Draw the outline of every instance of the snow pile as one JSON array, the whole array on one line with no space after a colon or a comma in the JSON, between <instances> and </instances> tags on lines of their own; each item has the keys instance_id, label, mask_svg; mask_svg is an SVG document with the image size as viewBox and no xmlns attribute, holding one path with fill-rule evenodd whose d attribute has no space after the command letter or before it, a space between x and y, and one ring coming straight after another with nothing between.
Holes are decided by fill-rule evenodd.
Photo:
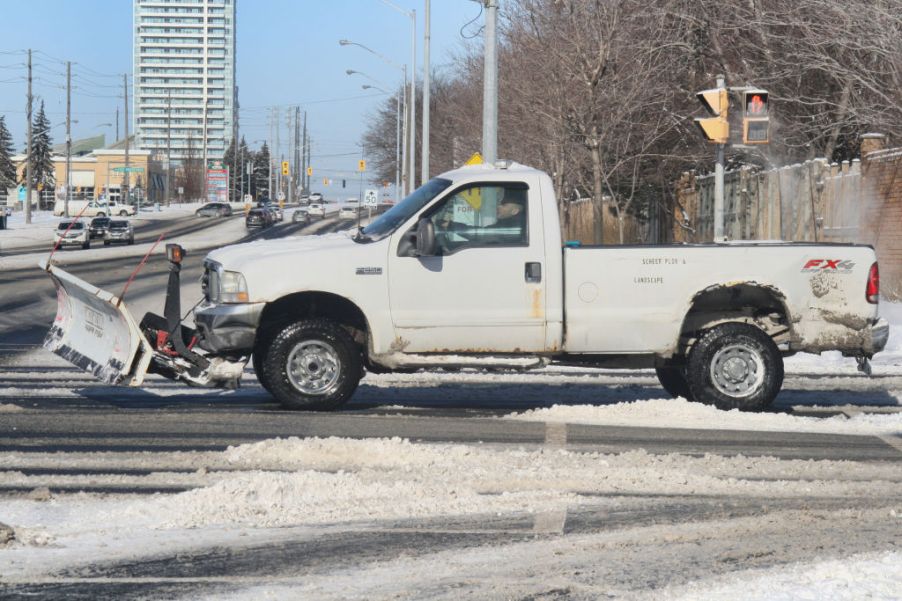
<instances>
[{"instance_id":1,"label":"snow pile","mask_svg":"<svg viewBox=\"0 0 902 601\"><path fill-rule=\"evenodd\" d=\"M272 439L228 449L223 455L233 471L210 473L211 485L170 496L142 500L96 515L102 523L127 523L139 518L153 528L200 528L219 525L278 527L375 520L501 512L534 514L599 501L599 494L742 494L768 496L823 495L865 495L895 488L894 484L882 481L841 483L832 479L849 465L845 463L794 461L742 457L653 455L641 450L614 455L572 452L561 449L512 450L481 446L415 444L398 438L358 440L337 438L319 439ZM749 479L735 479L735 474L748 475ZM769 481L754 477L766 474Z\"/></svg>"},{"instance_id":2,"label":"snow pile","mask_svg":"<svg viewBox=\"0 0 902 601\"><path fill-rule=\"evenodd\" d=\"M802 599L828 599L832 601L856 601L861 599L882 600L898 600L902 594L902 552L891 552L883 554L871 554L810 564L799 564L768 570L751 570L716 579L696 582L667 591L659 591L649 597L661 601L719 601L725 599L736 601L796 601Z\"/></svg>"},{"instance_id":3,"label":"snow pile","mask_svg":"<svg viewBox=\"0 0 902 601\"><path fill-rule=\"evenodd\" d=\"M659 399L625 402L602 406L588 405L558 405L505 415L504 419L532 421L624 426L730 430L743 430L848 434L893 434L902 433L902 413L882 414L859 414L849 418L841 415L828 418L804 417L782 414L741 412L737 410L725 411L710 406L679 399Z\"/></svg>"}]
</instances>

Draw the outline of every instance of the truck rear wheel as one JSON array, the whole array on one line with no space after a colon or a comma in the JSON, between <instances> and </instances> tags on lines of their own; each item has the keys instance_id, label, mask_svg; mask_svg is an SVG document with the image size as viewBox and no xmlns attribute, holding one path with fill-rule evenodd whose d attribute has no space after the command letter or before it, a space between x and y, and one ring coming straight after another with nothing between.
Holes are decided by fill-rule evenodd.
<instances>
[{"instance_id":1,"label":"truck rear wheel","mask_svg":"<svg viewBox=\"0 0 902 601\"><path fill-rule=\"evenodd\" d=\"M264 361L254 361L260 363L263 376L260 381L286 409L301 410L333 410L347 401L356 389L363 372L360 350L348 332L337 323L323 319L310 319L286 325L270 342L264 356Z\"/></svg>"},{"instance_id":2,"label":"truck rear wheel","mask_svg":"<svg viewBox=\"0 0 902 601\"><path fill-rule=\"evenodd\" d=\"M694 400L691 394L685 373L685 367L681 366L666 365L668 366L658 367L655 370L660 383L664 390L674 398L681 397L690 401Z\"/></svg>"},{"instance_id":3,"label":"truck rear wheel","mask_svg":"<svg viewBox=\"0 0 902 601\"><path fill-rule=\"evenodd\" d=\"M725 410L760 411L770 406L781 388L784 376L782 355L773 340L761 329L751 325L740 323L725 323L713 328L703 335L689 353L686 374L690 391L696 400Z\"/></svg>"}]
</instances>

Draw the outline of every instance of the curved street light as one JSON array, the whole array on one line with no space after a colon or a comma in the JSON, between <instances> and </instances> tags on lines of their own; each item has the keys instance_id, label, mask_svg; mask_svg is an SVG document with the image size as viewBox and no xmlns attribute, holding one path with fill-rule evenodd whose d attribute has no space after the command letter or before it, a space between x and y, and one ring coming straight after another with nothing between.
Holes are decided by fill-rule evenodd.
<instances>
[{"instance_id":1,"label":"curved street light","mask_svg":"<svg viewBox=\"0 0 902 601\"><path fill-rule=\"evenodd\" d=\"M396 165L395 194L401 195L401 190L400 188L401 182L401 104L400 99L404 94L399 94L395 100L396 108ZM386 85L365 73L347 68L346 73L348 76L355 75L359 75L379 84ZM376 85L366 84L361 86L363 90L376 89L386 94L390 94L386 90Z\"/></svg>"}]
</instances>

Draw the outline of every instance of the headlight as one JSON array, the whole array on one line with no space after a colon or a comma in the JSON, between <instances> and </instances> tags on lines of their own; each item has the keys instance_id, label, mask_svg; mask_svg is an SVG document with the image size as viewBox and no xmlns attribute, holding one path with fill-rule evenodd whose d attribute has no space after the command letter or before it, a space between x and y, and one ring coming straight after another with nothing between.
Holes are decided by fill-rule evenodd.
<instances>
[{"instance_id":1,"label":"headlight","mask_svg":"<svg viewBox=\"0 0 902 601\"><path fill-rule=\"evenodd\" d=\"M241 273L229 271L222 271L220 279L220 288L219 301L225 303L237 303L248 302L249 298L245 279Z\"/></svg>"}]
</instances>

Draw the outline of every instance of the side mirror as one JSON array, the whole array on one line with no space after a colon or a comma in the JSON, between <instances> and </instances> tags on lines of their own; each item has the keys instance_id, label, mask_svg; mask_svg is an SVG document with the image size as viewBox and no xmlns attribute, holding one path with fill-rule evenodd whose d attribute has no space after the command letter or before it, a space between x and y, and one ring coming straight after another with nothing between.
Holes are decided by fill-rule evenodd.
<instances>
[{"instance_id":1,"label":"side mirror","mask_svg":"<svg viewBox=\"0 0 902 601\"><path fill-rule=\"evenodd\" d=\"M433 222L427 218L423 218L418 221L416 232L416 256L434 256L436 250L435 231Z\"/></svg>"}]
</instances>

